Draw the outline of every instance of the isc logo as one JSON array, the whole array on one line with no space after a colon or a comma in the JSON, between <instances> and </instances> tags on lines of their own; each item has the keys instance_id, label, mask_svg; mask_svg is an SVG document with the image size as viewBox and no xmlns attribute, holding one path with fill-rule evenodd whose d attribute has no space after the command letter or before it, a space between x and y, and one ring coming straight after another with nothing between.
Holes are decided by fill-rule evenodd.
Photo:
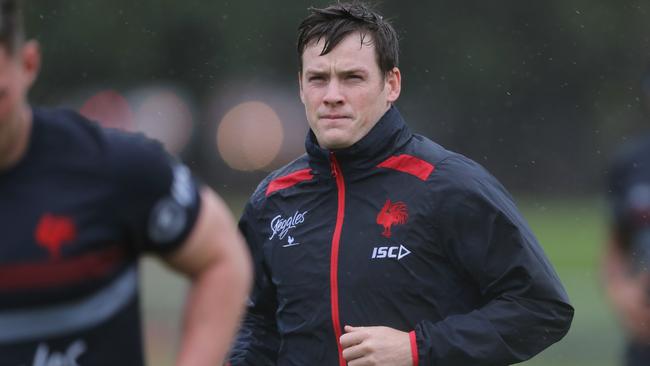
<instances>
[{"instance_id":1,"label":"isc logo","mask_svg":"<svg viewBox=\"0 0 650 366\"><path fill-rule=\"evenodd\" d=\"M385 246L377 247L373 248L373 250L371 258L374 259L393 258L399 260L411 253L407 248L402 245L398 246L389 246L391 247Z\"/></svg>"}]
</instances>

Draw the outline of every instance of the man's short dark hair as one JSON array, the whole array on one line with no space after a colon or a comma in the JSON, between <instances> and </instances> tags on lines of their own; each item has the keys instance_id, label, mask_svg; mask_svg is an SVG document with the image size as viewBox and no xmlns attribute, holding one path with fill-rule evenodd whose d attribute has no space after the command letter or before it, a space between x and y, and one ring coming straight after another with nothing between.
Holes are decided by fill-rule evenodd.
<instances>
[{"instance_id":1,"label":"man's short dark hair","mask_svg":"<svg viewBox=\"0 0 650 366\"><path fill-rule=\"evenodd\" d=\"M378 65L381 71L386 74L398 65L399 44L397 34L391 23L368 5L361 2L353 2L351 3L337 3L321 9L317 8L309 8L310 14L303 20L298 28L298 38L297 45L299 68L302 72L302 56L305 48L313 42L317 42L324 38L325 42L320 56L327 54L334 48L349 34L355 32L361 32L361 42L364 43L367 36L371 36L371 41L374 46Z\"/></svg>"},{"instance_id":2,"label":"man's short dark hair","mask_svg":"<svg viewBox=\"0 0 650 366\"><path fill-rule=\"evenodd\" d=\"M22 0L0 0L0 47L4 47L10 55L18 48L24 38L24 33L21 4Z\"/></svg>"}]
</instances>

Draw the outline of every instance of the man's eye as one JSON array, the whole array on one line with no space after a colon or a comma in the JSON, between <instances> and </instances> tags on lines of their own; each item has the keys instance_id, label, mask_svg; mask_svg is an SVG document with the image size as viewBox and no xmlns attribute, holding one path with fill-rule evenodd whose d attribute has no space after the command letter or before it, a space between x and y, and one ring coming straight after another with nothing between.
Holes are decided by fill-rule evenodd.
<instances>
[{"instance_id":1,"label":"man's eye","mask_svg":"<svg viewBox=\"0 0 650 366\"><path fill-rule=\"evenodd\" d=\"M362 77L360 75L356 75L352 74L354 75L349 75L346 77L350 80L362 80Z\"/></svg>"},{"instance_id":2,"label":"man's eye","mask_svg":"<svg viewBox=\"0 0 650 366\"><path fill-rule=\"evenodd\" d=\"M323 81L324 79L324 77L320 76L312 76L308 78L308 81L312 82L317 81Z\"/></svg>"}]
</instances>

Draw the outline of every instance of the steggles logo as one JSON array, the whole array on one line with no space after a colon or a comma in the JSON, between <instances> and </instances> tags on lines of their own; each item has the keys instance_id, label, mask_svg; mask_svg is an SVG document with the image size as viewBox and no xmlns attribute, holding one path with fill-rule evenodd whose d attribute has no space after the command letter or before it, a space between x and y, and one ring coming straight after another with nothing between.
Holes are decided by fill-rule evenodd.
<instances>
[{"instance_id":1,"label":"steggles logo","mask_svg":"<svg viewBox=\"0 0 650 366\"><path fill-rule=\"evenodd\" d=\"M304 222L307 211L300 213L296 211L293 216L288 217L283 219L281 215L278 215L272 219L271 224L272 235L268 238L271 240L276 236L281 240L286 236L289 230Z\"/></svg>"}]
</instances>

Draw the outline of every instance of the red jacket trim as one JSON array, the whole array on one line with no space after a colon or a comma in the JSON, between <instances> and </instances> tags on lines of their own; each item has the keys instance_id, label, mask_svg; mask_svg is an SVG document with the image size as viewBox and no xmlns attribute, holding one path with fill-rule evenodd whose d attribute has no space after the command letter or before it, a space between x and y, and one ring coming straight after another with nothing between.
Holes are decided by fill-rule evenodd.
<instances>
[{"instance_id":1,"label":"red jacket trim","mask_svg":"<svg viewBox=\"0 0 650 366\"><path fill-rule=\"evenodd\" d=\"M270 182L267 188L266 193L266 197L273 193L277 191L291 187L301 182L309 180L313 178L313 176L311 173L311 169L307 168L293 172L285 176L280 177L275 179Z\"/></svg>"},{"instance_id":2,"label":"red jacket trim","mask_svg":"<svg viewBox=\"0 0 650 366\"><path fill-rule=\"evenodd\" d=\"M340 343L340 339L342 332L340 320L339 303L338 278L338 267L339 249L345 210L345 186L342 174L338 163L335 156L331 153L331 162L332 172L336 180L337 188L337 216L332 241L330 263L330 294L331 304L332 322L334 330L338 352L339 366L346 366L347 364L342 354L342 347Z\"/></svg>"},{"instance_id":3,"label":"red jacket trim","mask_svg":"<svg viewBox=\"0 0 650 366\"><path fill-rule=\"evenodd\" d=\"M422 180L426 180L435 169L435 166L425 161L413 156L406 154L402 154L400 155L392 156L378 165L378 167L392 169L415 176Z\"/></svg>"},{"instance_id":4,"label":"red jacket trim","mask_svg":"<svg viewBox=\"0 0 650 366\"><path fill-rule=\"evenodd\" d=\"M413 366L418 366L419 364L419 357L415 331L411 331L410 333L409 331L410 343L411 347L412 363Z\"/></svg>"}]
</instances>

